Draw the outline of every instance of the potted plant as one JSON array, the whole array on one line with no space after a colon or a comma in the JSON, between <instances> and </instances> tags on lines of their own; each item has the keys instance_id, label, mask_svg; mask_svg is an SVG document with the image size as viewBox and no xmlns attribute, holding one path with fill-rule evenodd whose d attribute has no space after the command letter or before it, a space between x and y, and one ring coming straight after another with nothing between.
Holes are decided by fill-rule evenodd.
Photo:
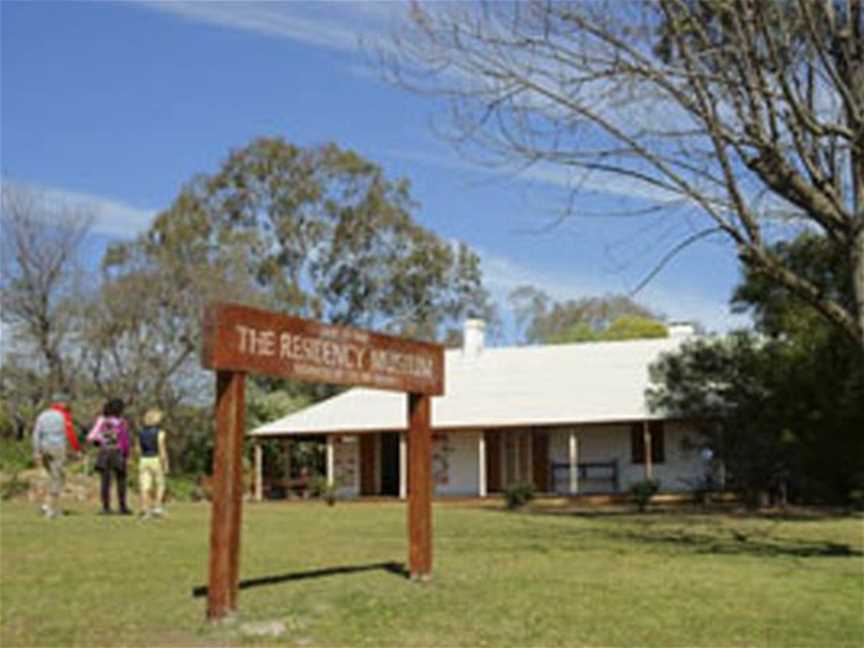
<instances>
[{"instance_id":1,"label":"potted plant","mask_svg":"<svg viewBox=\"0 0 864 648\"><path fill-rule=\"evenodd\" d=\"M638 508L639 512L644 512L653 496L658 492L660 484L659 480L651 479L646 479L633 483L630 488L631 495Z\"/></svg>"},{"instance_id":2,"label":"potted plant","mask_svg":"<svg viewBox=\"0 0 864 648\"><path fill-rule=\"evenodd\" d=\"M326 477L319 475L310 480L310 484L309 489L312 496L322 498L330 507L335 504L337 497L337 487L335 483L329 483Z\"/></svg>"}]
</instances>

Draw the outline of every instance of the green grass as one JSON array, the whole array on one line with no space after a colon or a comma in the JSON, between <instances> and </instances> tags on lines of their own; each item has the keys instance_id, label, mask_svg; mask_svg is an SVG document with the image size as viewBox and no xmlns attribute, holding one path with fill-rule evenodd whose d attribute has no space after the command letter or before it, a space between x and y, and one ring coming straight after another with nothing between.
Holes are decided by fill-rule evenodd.
<instances>
[{"instance_id":1,"label":"green grass","mask_svg":"<svg viewBox=\"0 0 864 648\"><path fill-rule=\"evenodd\" d=\"M434 578L429 584L415 584L387 569L373 568L299 579L279 578L319 570L405 561L406 553L405 507L395 503L325 505L321 503L246 505L242 538L241 579L276 581L241 589L239 621L227 626L204 623L206 599L192 596L193 589L207 584L209 505L175 504L168 519L150 522L95 515L94 505L74 505L69 516L53 521L38 519L33 506L15 502L2 504L1 646L224 645L485 646L861 646L864 642L864 543L861 517L773 520L764 518L676 513L507 513L500 509L434 505ZM244 623L280 620L288 629L281 638L244 636Z\"/></svg>"}]
</instances>

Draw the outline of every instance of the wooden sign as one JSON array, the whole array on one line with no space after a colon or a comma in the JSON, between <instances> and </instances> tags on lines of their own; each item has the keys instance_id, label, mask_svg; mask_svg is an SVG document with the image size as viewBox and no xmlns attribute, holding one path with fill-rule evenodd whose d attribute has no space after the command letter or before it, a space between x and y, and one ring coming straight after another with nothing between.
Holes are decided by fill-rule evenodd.
<instances>
[{"instance_id":1,"label":"wooden sign","mask_svg":"<svg viewBox=\"0 0 864 648\"><path fill-rule=\"evenodd\" d=\"M264 374L310 382L361 386L438 396L443 393L444 363L442 346L409 340L353 328L330 325L244 306L228 304L210 305L205 314L202 364L205 368Z\"/></svg>"},{"instance_id":2,"label":"wooden sign","mask_svg":"<svg viewBox=\"0 0 864 648\"><path fill-rule=\"evenodd\" d=\"M244 433L245 373L260 373L305 381L366 386L407 392L408 488L408 529L409 545L408 568L412 580L428 580L432 565L431 496L431 396L443 394L444 367L443 347L345 327L332 326L239 305L219 303L208 306L205 313L202 363L205 368L216 370L216 435L214 447L208 597L207 617L219 621L237 610L240 532L242 524L242 458Z\"/></svg>"}]
</instances>

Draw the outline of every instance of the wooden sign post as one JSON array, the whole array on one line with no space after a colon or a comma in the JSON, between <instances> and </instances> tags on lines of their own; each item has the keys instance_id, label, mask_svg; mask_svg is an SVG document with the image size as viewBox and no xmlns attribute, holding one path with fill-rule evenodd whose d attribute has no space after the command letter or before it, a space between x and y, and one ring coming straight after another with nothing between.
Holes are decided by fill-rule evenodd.
<instances>
[{"instance_id":1,"label":"wooden sign post","mask_svg":"<svg viewBox=\"0 0 864 648\"><path fill-rule=\"evenodd\" d=\"M409 421L408 444L408 480L409 573L412 580L428 580L431 574L432 558L431 527L431 504L432 482L431 457L431 427L430 423L431 399L428 395L411 393L408 398L408 415Z\"/></svg>"},{"instance_id":2,"label":"wooden sign post","mask_svg":"<svg viewBox=\"0 0 864 648\"><path fill-rule=\"evenodd\" d=\"M431 574L432 558L431 529L431 396L443 394L444 372L443 347L351 328L335 326L238 305L219 303L208 306L204 318L202 366L216 371L216 433L213 468L213 501L211 523L207 617L216 621L237 610L240 533L242 514L242 455L244 432L244 381L246 373L258 373L311 382L356 385L407 392L408 396L408 500L409 572L412 580L427 580Z\"/></svg>"}]
</instances>

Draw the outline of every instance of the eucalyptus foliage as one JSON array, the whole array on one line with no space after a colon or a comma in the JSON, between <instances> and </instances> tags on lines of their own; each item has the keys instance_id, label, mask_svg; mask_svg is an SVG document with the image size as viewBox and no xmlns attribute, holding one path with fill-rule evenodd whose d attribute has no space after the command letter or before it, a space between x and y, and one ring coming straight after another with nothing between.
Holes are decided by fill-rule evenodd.
<instances>
[{"instance_id":1,"label":"eucalyptus foliage","mask_svg":"<svg viewBox=\"0 0 864 648\"><path fill-rule=\"evenodd\" d=\"M739 332L724 338L694 340L684 344L678 353L669 353L651 368L652 387L648 396L653 408L697 422L705 442L728 469L730 485L755 498L760 492L789 493L792 498L807 501L847 502L864 496L864 356L855 343L827 324L812 306L753 269L736 291L736 309L753 313L759 333ZM799 267L809 280L839 301L847 299L850 288L843 270L843 258L829 240L806 233L792 242L777 244L775 252L790 266Z\"/></svg>"},{"instance_id":2,"label":"eucalyptus foliage","mask_svg":"<svg viewBox=\"0 0 864 648\"><path fill-rule=\"evenodd\" d=\"M482 280L479 257L465 245L444 240L415 221L416 206L407 180L387 178L380 166L334 144L302 149L279 138L261 138L233 151L215 172L199 175L186 183L170 207L158 215L150 229L136 239L111 245L102 262L102 283L89 308L84 327L89 377L102 392L118 395L131 403L133 416L154 405L167 411L166 423L182 463L195 471L208 466L212 447L212 376L199 368L202 310L212 300L243 303L332 323L376 329L417 338L442 339L468 316L495 316ZM287 414L299 403L307 403L332 394L332 388L250 376L250 423ZM268 463L278 462L278 449L267 447Z\"/></svg>"},{"instance_id":3,"label":"eucalyptus foliage","mask_svg":"<svg viewBox=\"0 0 864 648\"><path fill-rule=\"evenodd\" d=\"M509 299L517 323L524 331L524 338L527 343L559 344L594 341L666 337L668 332L659 315L624 295L608 295L600 297L587 297L559 302L554 301L550 296L533 286L525 285L510 292Z\"/></svg>"},{"instance_id":4,"label":"eucalyptus foliage","mask_svg":"<svg viewBox=\"0 0 864 648\"><path fill-rule=\"evenodd\" d=\"M447 242L418 223L412 215L418 208L406 179L388 180L380 166L334 144L302 149L279 138L261 138L240 149L234 150L215 173L199 176L185 186L171 208L159 216L147 238L148 248L184 249L183 257L201 263L215 263L232 254L248 270L257 291L277 310L335 323L382 329L428 339L442 337L446 327L458 324L468 315L483 316L492 312L483 284L478 256L464 244Z\"/></svg>"}]
</instances>

